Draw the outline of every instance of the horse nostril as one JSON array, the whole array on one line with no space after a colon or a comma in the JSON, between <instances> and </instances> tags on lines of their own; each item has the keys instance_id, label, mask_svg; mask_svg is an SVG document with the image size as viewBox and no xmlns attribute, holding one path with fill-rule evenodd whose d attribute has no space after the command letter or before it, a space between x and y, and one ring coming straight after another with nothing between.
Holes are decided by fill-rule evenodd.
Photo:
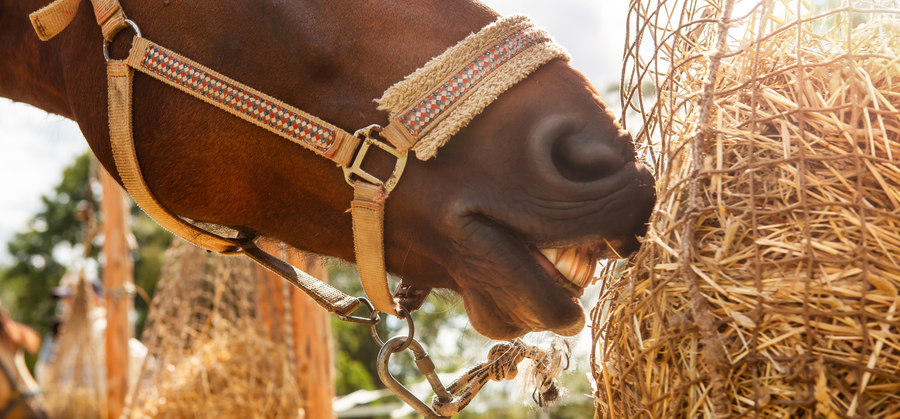
<instances>
[{"instance_id":1,"label":"horse nostril","mask_svg":"<svg viewBox=\"0 0 900 419\"><path fill-rule=\"evenodd\" d=\"M634 153L630 135L626 131L620 130L613 137L590 129L586 129L579 132L562 135L554 141L551 151L551 157L556 168L561 175L569 180L576 182L589 182L601 179L619 171L628 161L634 161Z\"/></svg>"}]
</instances>

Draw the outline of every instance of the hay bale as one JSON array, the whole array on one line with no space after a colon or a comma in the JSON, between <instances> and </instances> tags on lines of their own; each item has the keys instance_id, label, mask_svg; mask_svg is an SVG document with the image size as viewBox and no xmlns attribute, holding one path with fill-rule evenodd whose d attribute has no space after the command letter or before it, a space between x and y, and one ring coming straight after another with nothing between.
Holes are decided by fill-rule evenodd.
<instances>
[{"instance_id":1,"label":"hay bale","mask_svg":"<svg viewBox=\"0 0 900 419\"><path fill-rule=\"evenodd\" d=\"M632 17L638 24L627 86L654 79L659 93L653 108L626 91L625 102L648 115L639 139L647 156L654 158L661 191L644 246L617 280L613 272L606 272L607 289L593 313L595 401L600 418L722 417L777 418L900 418L900 166L900 32L896 5L854 2L855 8L808 11L806 2L754 2L732 16L731 2L716 0L706 5L695 2L633 2ZM638 52L650 37L660 43L652 56Z\"/></svg>"}]
</instances>

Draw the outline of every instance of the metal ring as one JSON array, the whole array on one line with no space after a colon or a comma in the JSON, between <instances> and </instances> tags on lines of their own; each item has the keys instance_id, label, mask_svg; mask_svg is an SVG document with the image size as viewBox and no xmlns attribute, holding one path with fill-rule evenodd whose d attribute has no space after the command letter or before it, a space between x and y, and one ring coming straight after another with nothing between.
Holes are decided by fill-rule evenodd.
<instances>
[{"instance_id":1,"label":"metal ring","mask_svg":"<svg viewBox=\"0 0 900 419\"><path fill-rule=\"evenodd\" d=\"M398 311L399 316L407 320L409 332L405 341L402 346L393 351L395 353L404 351L408 348L414 339L415 331L414 323L410 315L402 306ZM384 346L384 343L378 335L375 324L370 327L370 334L380 349Z\"/></svg>"},{"instance_id":2,"label":"metal ring","mask_svg":"<svg viewBox=\"0 0 900 419\"><path fill-rule=\"evenodd\" d=\"M136 37L143 37L140 30L136 23L128 19L125 19L124 22L125 23L133 28L136 33ZM107 63L110 59L108 50L108 46L110 41L104 38L103 45L103 55ZM125 26L120 27L114 32L110 35L114 38Z\"/></svg>"}]
</instances>

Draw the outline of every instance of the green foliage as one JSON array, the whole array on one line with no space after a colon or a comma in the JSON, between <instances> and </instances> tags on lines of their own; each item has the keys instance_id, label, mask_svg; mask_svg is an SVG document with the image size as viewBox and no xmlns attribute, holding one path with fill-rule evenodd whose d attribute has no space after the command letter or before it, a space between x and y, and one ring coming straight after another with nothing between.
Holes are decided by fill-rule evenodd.
<instances>
[{"instance_id":1,"label":"green foliage","mask_svg":"<svg viewBox=\"0 0 900 419\"><path fill-rule=\"evenodd\" d=\"M173 235L160 226L135 205L132 205L132 231L138 244L138 250L133 252L134 264L134 281L137 288L146 292L149 299L153 297L165 260L165 253L173 239ZM140 338L149 310L149 301L139 295L134 298L134 305L137 316L135 327L135 336Z\"/></svg>"}]
</instances>

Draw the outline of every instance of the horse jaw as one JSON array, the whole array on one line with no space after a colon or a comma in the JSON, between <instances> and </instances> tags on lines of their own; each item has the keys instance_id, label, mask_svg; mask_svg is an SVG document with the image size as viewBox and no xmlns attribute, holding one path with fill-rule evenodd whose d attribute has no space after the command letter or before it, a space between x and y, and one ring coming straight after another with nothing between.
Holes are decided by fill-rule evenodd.
<instances>
[{"instance_id":1,"label":"horse jaw","mask_svg":"<svg viewBox=\"0 0 900 419\"><path fill-rule=\"evenodd\" d=\"M450 287L462 296L474 328L487 337L508 339L533 331L549 330L562 335L573 335L582 329L586 319L578 299L579 287L555 280L555 269L542 266L536 250L551 248L561 249L583 246L598 249L598 257L626 257L640 246L636 236L643 235L655 198L653 177L635 158L630 137L618 128L608 109L584 77L561 61L552 61L502 95L427 162L416 162L388 201L386 229L389 235L389 266L406 278L417 272L403 266L417 266L403 249L437 248L427 256L446 273L424 276L425 281L450 278ZM576 149L577 163L568 164L566 156L554 157L555 150L563 146ZM407 221L424 217L430 218L430 226ZM407 242L392 243L398 236Z\"/></svg>"}]
</instances>

